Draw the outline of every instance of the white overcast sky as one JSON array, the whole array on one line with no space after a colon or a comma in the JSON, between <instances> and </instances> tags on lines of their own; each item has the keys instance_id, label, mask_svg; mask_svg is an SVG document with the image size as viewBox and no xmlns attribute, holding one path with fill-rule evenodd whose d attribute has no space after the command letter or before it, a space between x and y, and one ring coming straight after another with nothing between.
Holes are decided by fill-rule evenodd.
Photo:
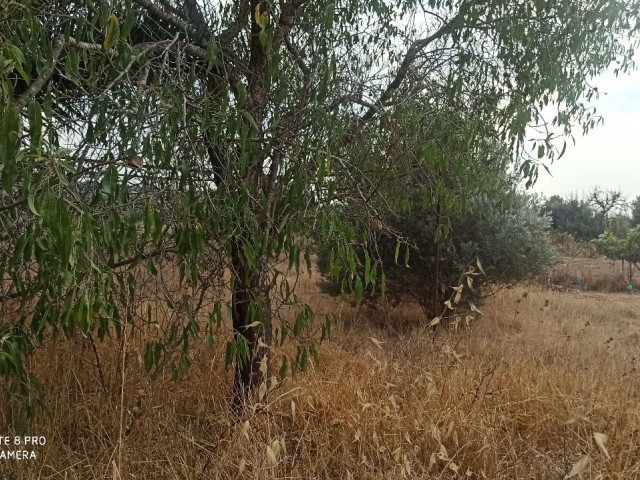
<instances>
[{"instance_id":1,"label":"white overcast sky","mask_svg":"<svg viewBox=\"0 0 640 480\"><path fill-rule=\"evenodd\" d=\"M580 196L596 184L601 188L621 190L630 201L640 194L640 71L636 70L630 74L617 77L610 71L592 82L602 93L598 99L593 99L591 103L604 119L604 124L600 124L584 136L580 132L575 135L575 145L569 141L565 155L550 166L551 176L541 168L539 178L532 191L549 196L556 194L565 196L574 192Z\"/></svg>"}]
</instances>

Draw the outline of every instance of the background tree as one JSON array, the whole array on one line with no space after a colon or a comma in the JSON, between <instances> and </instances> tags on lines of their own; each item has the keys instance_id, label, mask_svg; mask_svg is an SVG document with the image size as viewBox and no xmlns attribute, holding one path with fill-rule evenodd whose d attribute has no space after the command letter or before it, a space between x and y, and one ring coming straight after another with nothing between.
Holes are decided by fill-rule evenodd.
<instances>
[{"instance_id":1,"label":"background tree","mask_svg":"<svg viewBox=\"0 0 640 480\"><path fill-rule=\"evenodd\" d=\"M2 322L0 369L13 394L26 392L26 373L20 357L49 336L130 335L154 319L153 311L139 312L142 270L162 284L154 292L176 313L166 332L149 341L145 359L150 368L163 366L166 358L187 367L189 343L202 332L210 343L226 305L231 313L233 338L227 343L227 363L235 362L235 399L242 400L256 386L261 400L271 382L271 345L293 335L300 343L296 354L281 364L303 368L314 351L313 339L304 334L313 314L304 304L293 322L279 315L281 304L296 303L295 290L284 275L309 257L311 233L333 244L338 262L355 272L357 255L367 231L381 184L393 181L384 173L392 167L380 150L395 136L389 121L405 102L430 86L440 97L423 98L426 103L445 100L464 105L481 134L468 136L469 148L480 149L489 137L507 144L520 155L528 125L544 125L534 146L534 156L523 159L522 170L533 181L541 159L557 156L553 146L558 134L568 134L576 121L586 131L598 122L587 102L597 90L588 82L615 61L623 72L630 69L639 8L637 2L535 2L410 0L403 2L337 0L329 2L244 0L225 2L126 0L108 2L31 0L0 6L1 95L0 152L3 193L0 217L3 227L2 298L16 301L15 316ZM174 294L167 294L170 284L156 265L165 252L172 252L179 275ZM542 108L555 106L554 118L542 119ZM355 275L350 286L357 291L364 280ZM230 271L229 281L219 280L222 267ZM290 260L284 266L278 262L283 252ZM377 284L368 271L369 286Z\"/></svg>"},{"instance_id":2,"label":"background tree","mask_svg":"<svg viewBox=\"0 0 640 480\"><path fill-rule=\"evenodd\" d=\"M569 232L576 240L583 241L589 241L597 237L604 231L604 227L599 218L587 202L580 200L576 195L565 199L557 195L555 195L546 200L543 211L550 216L553 229L557 232Z\"/></svg>"},{"instance_id":3,"label":"background tree","mask_svg":"<svg viewBox=\"0 0 640 480\"><path fill-rule=\"evenodd\" d=\"M612 215L607 218L606 225L606 231L610 232L619 237L624 237L627 233L633 226L631 218L627 215L622 213L617 213L619 214Z\"/></svg>"},{"instance_id":4,"label":"background tree","mask_svg":"<svg viewBox=\"0 0 640 480\"><path fill-rule=\"evenodd\" d=\"M640 195L635 198L635 199L631 204L631 217L633 225L640 225Z\"/></svg>"},{"instance_id":5,"label":"background tree","mask_svg":"<svg viewBox=\"0 0 640 480\"><path fill-rule=\"evenodd\" d=\"M576 194L565 198L555 195L545 201L544 212L550 216L554 230L569 233L576 239L582 241L589 241L595 239L607 229L616 228L623 228L627 214L627 202L622 192L611 190L602 190L596 184L588 194L580 198Z\"/></svg>"},{"instance_id":6,"label":"background tree","mask_svg":"<svg viewBox=\"0 0 640 480\"><path fill-rule=\"evenodd\" d=\"M488 184L482 187L471 180L466 184L468 188L463 207L454 212L450 207L445 212L424 204L419 183L414 188L413 208L383 216L383 222L395 230L400 230L410 239L406 257L394 238L381 237L359 261L364 266L370 257L379 260L384 267L386 294L393 305L405 300L416 300L430 319L441 315L444 303L452 294L451 287L457 287L471 266L477 271L476 260L480 258L484 274L472 277L472 283L463 282L460 300L467 300L479 305L492 287L509 285L533 279L545 273L554 263L555 255L549 240L550 224L548 217L541 215L541 201L517 191L519 179L508 175L504 168L500 171L498 163L491 171L494 179L502 177L502 181L490 188ZM331 267L331 251L326 248L320 250L319 268L326 275ZM341 292L340 283L326 279L320 285L328 293L337 294ZM379 298L372 294L365 299L376 302ZM439 254L434 253L434 245L438 246ZM446 233L441 232L446 225Z\"/></svg>"},{"instance_id":7,"label":"background tree","mask_svg":"<svg viewBox=\"0 0 640 480\"><path fill-rule=\"evenodd\" d=\"M611 231L607 231L597 239L597 243L604 255L611 260L621 260L623 273L624 273L628 289L633 289L633 279L635 271L640 269L640 228L637 226L628 230L622 234L617 235Z\"/></svg>"},{"instance_id":8,"label":"background tree","mask_svg":"<svg viewBox=\"0 0 640 480\"><path fill-rule=\"evenodd\" d=\"M607 224L609 217L613 214L627 208L627 202L621 191L612 190L602 190L596 185L589 194L587 202L593 207L600 220L603 230Z\"/></svg>"}]
</instances>

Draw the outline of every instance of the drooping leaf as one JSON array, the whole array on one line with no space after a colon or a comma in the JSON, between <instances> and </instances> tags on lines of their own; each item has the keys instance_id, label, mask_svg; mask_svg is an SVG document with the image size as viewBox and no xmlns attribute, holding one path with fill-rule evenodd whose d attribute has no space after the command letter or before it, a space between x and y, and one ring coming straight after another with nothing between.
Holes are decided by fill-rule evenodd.
<instances>
[{"instance_id":1,"label":"drooping leaf","mask_svg":"<svg viewBox=\"0 0 640 480\"><path fill-rule=\"evenodd\" d=\"M120 35L120 26L118 18L116 15L110 15L109 21L105 35L103 46L105 52L109 51L112 47L116 45L119 39Z\"/></svg>"}]
</instances>

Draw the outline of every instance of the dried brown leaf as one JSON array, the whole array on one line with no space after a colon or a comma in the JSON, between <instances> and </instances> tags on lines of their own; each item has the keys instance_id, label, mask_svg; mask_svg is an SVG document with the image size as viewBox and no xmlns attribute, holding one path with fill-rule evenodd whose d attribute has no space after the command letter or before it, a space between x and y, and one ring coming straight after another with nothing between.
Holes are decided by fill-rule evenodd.
<instances>
[{"instance_id":1,"label":"dried brown leaf","mask_svg":"<svg viewBox=\"0 0 640 480\"><path fill-rule=\"evenodd\" d=\"M569 474L565 476L565 480L572 478L584 472L587 468L589 464L590 460L589 456L585 455L576 462L573 466Z\"/></svg>"},{"instance_id":2,"label":"dried brown leaf","mask_svg":"<svg viewBox=\"0 0 640 480\"><path fill-rule=\"evenodd\" d=\"M271 466L275 466L277 463L277 458L274 452L271 447L271 446L267 445L266 448L266 455L267 463Z\"/></svg>"},{"instance_id":3,"label":"dried brown leaf","mask_svg":"<svg viewBox=\"0 0 640 480\"><path fill-rule=\"evenodd\" d=\"M609 460L611 458L609 453L605 446L608 440L608 435L607 435L603 433L595 432L593 435L596 443L604 453Z\"/></svg>"}]
</instances>

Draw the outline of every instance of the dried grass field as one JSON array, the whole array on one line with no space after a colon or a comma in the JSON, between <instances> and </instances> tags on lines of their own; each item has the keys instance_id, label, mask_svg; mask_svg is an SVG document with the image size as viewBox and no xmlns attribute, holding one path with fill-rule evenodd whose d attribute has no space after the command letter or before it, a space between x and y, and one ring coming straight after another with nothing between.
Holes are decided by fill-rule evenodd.
<instances>
[{"instance_id":1,"label":"dried grass field","mask_svg":"<svg viewBox=\"0 0 640 480\"><path fill-rule=\"evenodd\" d=\"M215 349L193 344L193 367L176 382L164 377L148 388L137 344L126 345L123 358L118 343L99 345L111 391L103 392L99 384L92 350L82 342L52 344L31 361L31 366L44 382L48 407L28 433L47 437L47 444L38 448L36 461L0 461L3 479L448 479L458 478L485 479L640 479L640 296L632 293L552 292L536 288L503 290L480 309L485 314L470 322L440 329L434 337L417 307L403 306L390 314L354 308L319 293L312 277L299 286L303 297L321 311L334 311L341 319L330 340L321 345L319 363L272 389L267 408L249 409L240 418L230 413L231 373L223 368L225 333L221 332Z\"/></svg>"}]
</instances>

